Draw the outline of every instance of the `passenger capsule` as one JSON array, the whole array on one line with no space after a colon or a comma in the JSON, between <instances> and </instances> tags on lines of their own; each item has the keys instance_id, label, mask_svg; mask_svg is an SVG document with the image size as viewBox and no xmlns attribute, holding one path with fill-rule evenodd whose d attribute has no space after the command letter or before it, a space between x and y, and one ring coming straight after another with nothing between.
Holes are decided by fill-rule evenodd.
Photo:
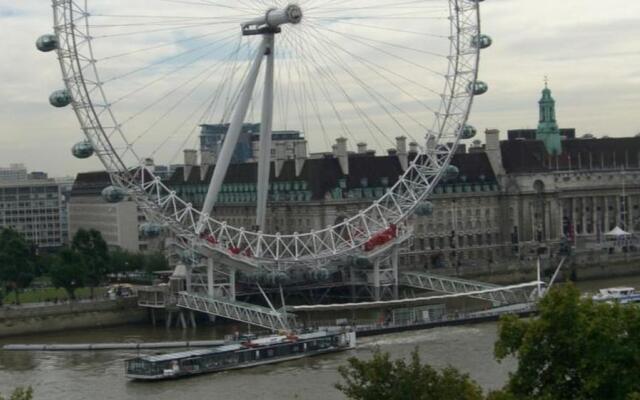
<instances>
[{"instance_id":1,"label":"passenger capsule","mask_svg":"<svg viewBox=\"0 0 640 400\"><path fill-rule=\"evenodd\" d=\"M119 187L113 186L107 186L102 192L102 196L105 201L109 203L118 203L124 200L126 194L125 190Z\"/></svg>"},{"instance_id":2,"label":"passenger capsule","mask_svg":"<svg viewBox=\"0 0 640 400\"><path fill-rule=\"evenodd\" d=\"M145 223L140 226L140 231L143 237L149 239L156 238L160 236L162 230L160 226L156 224L150 223Z\"/></svg>"},{"instance_id":3,"label":"passenger capsule","mask_svg":"<svg viewBox=\"0 0 640 400\"><path fill-rule=\"evenodd\" d=\"M418 205L415 212L417 216L426 217L431 216L433 213L434 208L433 203L429 202L430 201L425 201Z\"/></svg>"},{"instance_id":4,"label":"passenger capsule","mask_svg":"<svg viewBox=\"0 0 640 400\"><path fill-rule=\"evenodd\" d=\"M276 285L284 285L290 282L291 280L289 276L286 272L274 272L273 275L273 280Z\"/></svg>"},{"instance_id":5,"label":"passenger capsule","mask_svg":"<svg viewBox=\"0 0 640 400\"><path fill-rule=\"evenodd\" d=\"M314 270L312 275L314 280L317 281L325 281L329 280L330 276L330 272L326 269L324 268L320 268L315 270Z\"/></svg>"},{"instance_id":6,"label":"passenger capsule","mask_svg":"<svg viewBox=\"0 0 640 400\"><path fill-rule=\"evenodd\" d=\"M452 181L458 178L458 177L460 173L459 168L453 165L449 165L446 169L443 178L446 181Z\"/></svg>"},{"instance_id":7,"label":"passenger capsule","mask_svg":"<svg viewBox=\"0 0 640 400\"><path fill-rule=\"evenodd\" d=\"M73 156L79 159L86 159L91 157L94 153L94 149L89 141L84 140L75 144L72 149Z\"/></svg>"},{"instance_id":8,"label":"passenger capsule","mask_svg":"<svg viewBox=\"0 0 640 400\"><path fill-rule=\"evenodd\" d=\"M465 140L474 138L476 136L477 132L476 128L470 125L465 125L463 129L461 130L460 137Z\"/></svg>"},{"instance_id":9,"label":"passenger capsule","mask_svg":"<svg viewBox=\"0 0 640 400\"><path fill-rule=\"evenodd\" d=\"M39 37L36 42L36 46L39 51L44 52L50 52L57 49L59 44L58 38L52 34L46 34Z\"/></svg>"},{"instance_id":10,"label":"passenger capsule","mask_svg":"<svg viewBox=\"0 0 640 400\"><path fill-rule=\"evenodd\" d=\"M480 95L485 94L488 90L488 86L485 82L481 81L476 81L475 84L473 82L469 84L467 90L468 88L469 93L471 93L475 95Z\"/></svg>"},{"instance_id":11,"label":"passenger capsule","mask_svg":"<svg viewBox=\"0 0 640 400\"><path fill-rule=\"evenodd\" d=\"M66 89L65 89L55 91L50 95L49 100L50 104L56 108L60 108L65 107L72 103L73 100L70 92Z\"/></svg>"},{"instance_id":12,"label":"passenger capsule","mask_svg":"<svg viewBox=\"0 0 640 400\"><path fill-rule=\"evenodd\" d=\"M180 255L180 257L183 263L187 265L193 265L198 263L202 259L202 255L198 252L192 249L186 249L188 250L183 250Z\"/></svg>"},{"instance_id":13,"label":"passenger capsule","mask_svg":"<svg viewBox=\"0 0 640 400\"><path fill-rule=\"evenodd\" d=\"M485 49L491 46L493 42L492 38L490 36L486 35L478 35L480 36L475 36L472 38L471 45L480 49Z\"/></svg>"}]
</instances>

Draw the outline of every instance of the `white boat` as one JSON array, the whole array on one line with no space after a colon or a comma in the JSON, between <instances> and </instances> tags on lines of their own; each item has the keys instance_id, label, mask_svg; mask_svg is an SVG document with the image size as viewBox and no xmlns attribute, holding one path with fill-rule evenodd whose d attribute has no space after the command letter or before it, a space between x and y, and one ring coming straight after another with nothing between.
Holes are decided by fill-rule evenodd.
<instances>
[{"instance_id":1,"label":"white boat","mask_svg":"<svg viewBox=\"0 0 640 400\"><path fill-rule=\"evenodd\" d=\"M612 288L606 288L600 289L598 293L591 297L595 302L616 302L622 304L624 304L640 302L640 294L632 287L614 287Z\"/></svg>"}]
</instances>

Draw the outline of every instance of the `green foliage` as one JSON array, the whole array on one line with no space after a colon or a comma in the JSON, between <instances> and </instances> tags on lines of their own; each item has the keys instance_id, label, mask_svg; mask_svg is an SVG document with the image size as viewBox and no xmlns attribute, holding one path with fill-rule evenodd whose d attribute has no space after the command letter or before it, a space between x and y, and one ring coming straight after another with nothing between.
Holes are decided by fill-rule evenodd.
<instances>
[{"instance_id":1,"label":"green foliage","mask_svg":"<svg viewBox=\"0 0 640 400\"><path fill-rule=\"evenodd\" d=\"M115 249L110 254L110 272L115 273L119 273L137 271L151 272L169 269L169 265L165 256L161 253L144 254L140 253L133 253L119 249Z\"/></svg>"},{"instance_id":2,"label":"green foliage","mask_svg":"<svg viewBox=\"0 0 640 400\"><path fill-rule=\"evenodd\" d=\"M25 240L21 234L11 229L3 229L0 233L0 280L8 292L14 292L16 296L16 300L19 305L20 301L19 296L20 291L30 285L36 275L36 269L33 260L34 259L33 250Z\"/></svg>"},{"instance_id":3,"label":"green foliage","mask_svg":"<svg viewBox=\"0 0 640 400\"><path fill-rule=\"evenodd\" d=\"M24 388L20 387L15 390L11 395L9 399L10 400L32 400L33 398L33 392L32 388ZM1 394L0 396L0 400L5 400L5 399Z\"/></svg>"},{"instance_id":4,"label":"green foliage","mask_svg":"<svg viewBox=\"0 0 640 400\"><path fill-rule=\"evenodd\" d=\"M61 288L47 287L46 288L28 289L21 293L20 300L22 304L58 301L66 301L70 299L67 291ZM74 292L76 300L85 300L91 298L91 289L84 287L76 290ZM96 298L102 298L106 297L107 288L103 287L104 288L97 288L95 294ZM10 303L15 302L15 294L13 293L7 295L4 299L5 303Z\"/></svg>"},{"instance_id":5,"label":"green foliage","mask_svg":"<svg viewBox=\"0 0 640 400\"><path fill-rule=\"evenodd\" d=\"M144 270L148 272L165 271L170 269L169 263L165 255L161 253L153 253L146 256L144 267Z\"/></svg>"},{"instance_id":6,"label":"green foliage","mask_svg":"<svg viewBox=\"0 0 640 400\"><path fill-rule=\"evenodd\" d=\"M496 391L492 392L487 395L486 400L526 400L522 398L517 398L516 396L509 392L505 390L499 390L501 391Z\"/></svg>"},{"instance_id":7,"label":"green foliage","mask_svg":"<svg viewBox=\"0 0 640 400\"><path fill-rule=\"evenodd\" d=\"M452 368L447 368L439 372L428 365L422 364L416 349L408 363L403 360L390 361L389 355L378 350L374 354L373 359L369 361L363 361L356 358L349 358L348 365L338 368L344 382L337 384L336 388L343 392L348 398L355 400L459 400L470 400L483 399L482 392L479 386L467 376Z\"/></svg>"},{"instance_id":8,"label":"green foliage","mask_svg":"<svg viewBox=\"0 0 640 400\"><path fill-rule=\"evenodd\" d=\"M629 397L631 393L640 391L640 333L640 308L598 303L580 298L580 292L571 284L563 288L552 290L539 304L539 318L523 321L511 316L503 318L499 328L499 337L494 351L498 360L513 355L518 359L518 370L511 375L506 391L518 399L545 400L580 400L594 399L623 400L638 397Z\"/></svg>"},{"instance_id":9,"label":"green foliage","mask_svg":"<svg viewBox=\"0 0 640 400\"><path fill-rule=\"evenodd\" d=\"M93 229L88 231L80 228L75 234L72 241L71 248L79 257L79 261L85 270L85 282L92 288L99 286L105 280L109 267L109 252L108 247L100 232Z\"/></svg>"},{"instance_id":10,"label":"green foliage","mask_svg":"<svg viewBox=\"0 0 640 400\"><path fill-rule=\"evenodd\" d=\"M116 249L110 252L110 257L109 272L114 273L121 273L126 272L130 270L130 253L121 249Z\"/></svg>"},{"instance_id":11,"label":"green foliage","mask_svg":"<svg viewBox=\"0 0 640 400\"><path fill-rule=\"evenodd\" d=\"M57 288L62 288L66 290L71 300L75 300L75 291L79 288L84 287L87 275L87 271L85 267L83 257L77 252L71 249L62 249L58 255L52 258L52 262L48 272L53 285Z\"/></svg>"}]
</instances>

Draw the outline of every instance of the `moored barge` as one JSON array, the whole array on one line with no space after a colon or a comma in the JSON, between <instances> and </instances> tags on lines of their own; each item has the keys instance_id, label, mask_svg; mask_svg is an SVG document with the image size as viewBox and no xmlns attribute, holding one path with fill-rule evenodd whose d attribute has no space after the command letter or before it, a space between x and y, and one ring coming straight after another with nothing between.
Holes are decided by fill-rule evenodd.
<instances>
[{"instance_id":1,"label":"moored barge","mask_svg":"<svg viewBox=\"0 0 640 400\"><path fill-rule=\"evenodd\" d=\"M133 380L152 381L174 379L202 374L275 363L323 354L337 352L355 348L356 342L356 332L339 332L319 331L297 335L273 336L221 346L209 349L195 350L169 354L145 356L126 360L126 377Z\"/></svg>"}]
</instances>

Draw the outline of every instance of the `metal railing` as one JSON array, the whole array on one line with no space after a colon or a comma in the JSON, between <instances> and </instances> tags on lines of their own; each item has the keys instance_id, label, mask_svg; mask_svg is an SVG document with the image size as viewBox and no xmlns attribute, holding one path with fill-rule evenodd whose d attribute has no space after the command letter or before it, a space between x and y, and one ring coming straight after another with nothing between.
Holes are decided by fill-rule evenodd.
<instances>
[{"instance_id":1,"label":"metal railing","mask_svg":"<svg viewBox=\"0 0 640 400\"><path fill-rule=\"evenodd\" d=\"M295 325L295 317L291 314L275 311L271 309L251 304L234 301L218 299L206 296L198 295L186 292L179 292L177 306L183 308L233 320L269 329L273 331L286 330Z\"/></svg>"},{"instance_id":2,"label":"metal railing","mask_svg":"<svg viewBox=\"0 0 640 400\"><path fill-rule=\"evenodd\" d=\"M490 301L495 304L503 304L501 305L524 303L530 301L531 289L515 289L495 290L501 288L501 286L493 284L463 279L420 272L405 272L401 274L401 284L405 286L426 290L449 294L457 294L472 293L469 297ZM478 293L476 292L491 291L486 293Z\"/></svg>"}]
</instances>

